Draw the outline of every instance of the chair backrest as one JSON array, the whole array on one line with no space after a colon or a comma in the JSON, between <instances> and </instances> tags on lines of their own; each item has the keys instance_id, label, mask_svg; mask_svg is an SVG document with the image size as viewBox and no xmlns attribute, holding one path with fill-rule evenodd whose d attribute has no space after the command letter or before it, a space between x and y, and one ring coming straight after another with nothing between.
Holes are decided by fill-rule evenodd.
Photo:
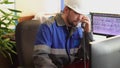
<instances>
[{"instance_id":1,"label":"chair backrest","mask_svg":"<svg viewBox=\"0 0 120 68\"><path fill-rule=\"evenodd\" d=\"M16 43L16 49L18 53L18 60L19 66L22 66L24 68L34 68L32 56L33 52L33 48L35 39L35 36L37 32L37 30L40 24L40 22L36 20L27 20L29 21L24 21L20 23L18 23L18 26L17 24L15 33Z\"/></svg>"}]
</instances>

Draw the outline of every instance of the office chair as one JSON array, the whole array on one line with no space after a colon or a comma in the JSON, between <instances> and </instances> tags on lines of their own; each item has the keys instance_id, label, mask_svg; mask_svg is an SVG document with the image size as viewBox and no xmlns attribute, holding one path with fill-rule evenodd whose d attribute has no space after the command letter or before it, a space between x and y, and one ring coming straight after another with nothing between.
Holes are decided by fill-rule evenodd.
<instances>
[{"instance_id":1,"label":"office chair","mask_svg":"<svg viewBox=\"0 0 120 68\"><path fill-rule=\"evenodd\" d=\"M15 32L16 44L16 48L18 55L18 62L20 67L25 68L34 68L33 59L32 60L33 49L35 38L36 33L38 28L40 24L41 23L37 20L27 20L29 21L24 21L20 23L18 23L18 26L17 24Z\"/></svg>"}]
</instances>

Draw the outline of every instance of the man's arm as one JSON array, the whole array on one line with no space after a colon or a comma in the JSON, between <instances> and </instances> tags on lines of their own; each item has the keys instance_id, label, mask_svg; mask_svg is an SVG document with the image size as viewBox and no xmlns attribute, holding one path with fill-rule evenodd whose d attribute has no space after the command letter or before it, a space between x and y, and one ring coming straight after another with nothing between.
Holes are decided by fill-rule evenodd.
<instances>
[{"instance_id":1,"label":"man's arm","mask_svg":"<svg viewBox=\"0 0 120 68\"><path fill-rule=\"evenodd\" d=\"M53 63L52 62L52 61L49 57L48 55L49 53L50 52L48 47L44 47L45 46L47 45L43 45L43 47L41 45L39 48L39 44L38 46L35 46L35 50L36 49L34 53L33 57L35 68L57 68L55 64ZM44 49L45 49L45 50L44 51ZM48 51L49 51L49 52L48 53Z\"/></svg>"},{"instance_id":2,"label":"man's arm","mask_svg":"<svg viewBox=\"0 0 120 68\"><path fill-rule=\"evenodd\" d=\"M51 38L51 34L48 26L43 24L42 26L41 24L39 31L38 31L35 43L34 50L33 59L35 67L36 68L58 68L56 66L52 61L49 56L49 55L51 51L50 52L51 48L52 41Z\"/></svg>"},{"instance_id":3,"label":"man's arm","mask_svg":"<svg viewBox=\"0 0 120 68\"><path fill-rule=\"evenodd\" d=\"M90 17L85 16L84 14L81 20L82 24L84 24L84 28L83 26L84 30L84 35L87 42L89 42L94 41L92 32L91 31L91 22L89 18Z\"/></svg>"},{"instance_id":4,"label":"man's arm","mask_svg":"<svg viewBox=\"0 0 120 68\"><path fill-rule=\"evenodd\" d=\"M83 26L82 26L84 30L83 33L83 37L81 45L82 45L82 49L81 47L78 51L78 54L79 58L83 57L84 56L83 53L83 49L85 45L85 51L86 51L88 56L89 56L90 46L90 42L94 41L92 32L91 31L91 22L89 18L87 16L83 15L83 17L79 20L82 22Z\"/></svg>"}]
</instances>

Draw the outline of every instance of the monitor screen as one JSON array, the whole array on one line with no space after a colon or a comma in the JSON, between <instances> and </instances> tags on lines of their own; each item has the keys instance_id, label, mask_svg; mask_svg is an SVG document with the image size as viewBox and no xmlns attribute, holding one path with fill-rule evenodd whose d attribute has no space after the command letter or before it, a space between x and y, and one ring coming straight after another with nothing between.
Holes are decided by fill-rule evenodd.
<instances>
[{"instance_id":1,"label":"monitor screen","mask_svg":"<svg viewBox=\"0 0 120 68\"><path fill-rule=\"evenodd\" d=\"M110 36L120 35L120 15L119 14L115 14L101 13L90 13L91 17L92 26L92 30L94 34L105 35L105 36L112 35Z\"/></svg>"},{"instance_id":2,"label":"monitor screen","mask_svg":"<svg viewBox=\"0 0 120 68\"><path fill-rule=\"evenodd\" d=\"M113 36L115 37L106 38L105 40L97 42L96 40L96 42L92 42L91 45L91 52L90 56L91 68L120 68L120 36Z\"/></svg>"}]
</instances>

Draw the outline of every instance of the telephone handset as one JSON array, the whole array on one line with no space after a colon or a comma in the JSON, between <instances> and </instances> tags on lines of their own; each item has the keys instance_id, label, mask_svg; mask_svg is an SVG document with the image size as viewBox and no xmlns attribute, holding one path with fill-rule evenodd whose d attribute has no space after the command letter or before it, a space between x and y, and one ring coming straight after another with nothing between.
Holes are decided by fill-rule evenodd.
<instances>
[{"instance_id":1,"label":"telephone handset","mask_svg":"<svg viewBox=\"0 0 120 68\"><path fill-rule=\"evenodd\" d=\"M81 26L84 30L85 27L85 23L82 23Z\"/></svg>"},{"instance_id":2,"label":"telephone handset","mask_svg":"<svg viewBox=\"0 0 120 68\"><path fill-rule=\"evenodd\" d=\"M76 29L76 27L72 26L70 30L69 37L72 36L72 35ZM84 30L85 24L86 23L82 23L80 22L77 27L81 26Z\"/></svg>"}]
</instances>

